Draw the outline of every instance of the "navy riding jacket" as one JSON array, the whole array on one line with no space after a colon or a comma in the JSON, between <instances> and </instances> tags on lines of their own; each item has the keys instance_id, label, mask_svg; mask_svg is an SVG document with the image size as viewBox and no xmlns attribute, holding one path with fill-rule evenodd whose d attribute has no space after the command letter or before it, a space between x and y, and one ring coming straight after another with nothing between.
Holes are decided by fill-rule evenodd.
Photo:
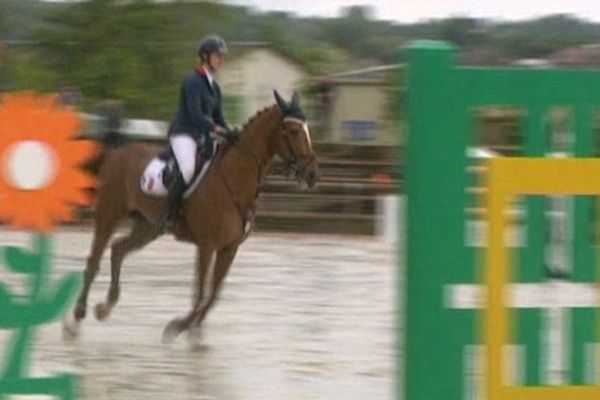
<instances>
[{"instance_id":1,"label":"navy riding jacket","mask_svg":"<svg viewBox=\"0 0 600 400\"><path fill-rule=\"evenodd\" d=\"M180 92L178 110L171 124L169 131L169 136L177 134L186 134L191 136L197 140L203 137L206 141L210 141L210 133L216 124L228 129L223 117L222 106L222 97L220 88L216 81L213 80L212 88L205 71L201 68L198 68L183 81Z\"/></svg>"}]
</instances>

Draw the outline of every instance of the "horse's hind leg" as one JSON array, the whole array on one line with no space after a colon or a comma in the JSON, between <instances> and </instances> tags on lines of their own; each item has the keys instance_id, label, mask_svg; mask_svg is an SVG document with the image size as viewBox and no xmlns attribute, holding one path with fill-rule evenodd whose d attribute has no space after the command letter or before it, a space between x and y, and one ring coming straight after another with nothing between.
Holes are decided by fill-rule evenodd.
<instances>
[{"instance_id":1,"label":"horse's hind leg","mask_svg":"<svg viewBox=\"0 0 600 400\"><path fill-rule=\"evenodd\" d=\"M123 215L118 204L115 204L110 194L105 191L99 194L98 204L96 209L94 234L91 252L88 258L84 275L83 287L74 310L74 318L77 323L86 316L87 300L90 288L99 270L102 256L108 242Z\"/></svg>"},{"instance_id":2,"label":"horse's hind leg","mask_svg":"<svg viewBox=\"0 0 600 400\"><path fill-rule=\"evenodd\" d=\"M134 218L134 224L130 232L127 236L120 238L113 243L111 247L111 282L106 302L97 304L95 308L95 315L98 320L103 320L109 316L112 309L118 301L120 292L120 275L122 263L126 255L132 251L140 249L158 237L161 233L159 226L151 223L141 217Z\"/></svg>"}]
</instances>

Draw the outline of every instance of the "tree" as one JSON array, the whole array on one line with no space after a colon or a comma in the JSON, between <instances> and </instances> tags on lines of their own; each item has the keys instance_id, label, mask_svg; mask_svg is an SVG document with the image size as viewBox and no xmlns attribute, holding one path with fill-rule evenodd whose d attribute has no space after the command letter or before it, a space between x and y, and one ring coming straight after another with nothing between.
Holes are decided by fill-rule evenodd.
<instances>
[{"instance_id":1,"label":"tree","mask_svg":"<svg viewBox=\"0 0 600 400\"><path fill-rule=\"evenodd\" d=\"M441 23L439 28L440 30L439 35L442 40L451 42L463 48L479 44L482 38L482 32L479 25L479 21L477 19L462 17L464 18L453 18L445 20Z\"/></svg>"},{"instance_id":2,"label":"tree","mask_svg":"<svg viewBox=\"0 0 600 400\"><path fill-rule=\"evenodd\" d=\"M169 85L177 86L177 78L172 67L175 56L169 43L171 36L168 29L172 24L169 13L163 13L160 8L148 1L139 0L123 4L115 0L91 0L74 4L45 17L48 27L36 33L35 37L40 46L44 67L57 72L60 82L78 86L85 96L87 106L91 107L104 99L117 98L123 101L127 110L140 116L153 117L165 117L175 101L176 89L169 95Z\"/></svg>"}]
</instances>

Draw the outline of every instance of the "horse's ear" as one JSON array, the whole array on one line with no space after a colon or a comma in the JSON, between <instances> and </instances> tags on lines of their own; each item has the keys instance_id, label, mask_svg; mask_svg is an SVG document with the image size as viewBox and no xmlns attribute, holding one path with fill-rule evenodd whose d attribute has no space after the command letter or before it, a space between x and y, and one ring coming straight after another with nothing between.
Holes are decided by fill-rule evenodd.
<instances>
[{"instance_id":1,"label":"horse's ear","mask_svg":"<svg viewBox=\"0 0 600 400\"><path fill-rule=\"evenodd\" d=\"M300 97L298 92L294 90L291 101L291 106L294 107L299 107L300 105Z\"/></svg>"},{"instance_id":2,"label":"horse's ear","mask_svg":"<svg viewBox=\"0 0 600 400\"><path fill-rule=\"evenodd\" d=\"M274 95L277 103L282 112L284 112L285 113L288 108L288 106L284 99L281 97L277 91L278 90L274 90Z\"/></svg>"}]
</instances>

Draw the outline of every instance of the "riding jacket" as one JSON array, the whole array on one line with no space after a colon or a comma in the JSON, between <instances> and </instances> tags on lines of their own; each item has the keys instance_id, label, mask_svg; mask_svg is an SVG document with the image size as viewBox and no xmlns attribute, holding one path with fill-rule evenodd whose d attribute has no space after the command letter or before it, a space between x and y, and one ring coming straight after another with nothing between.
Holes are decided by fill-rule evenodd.
<instances>
[{"instance_id":1,"label":"riding jacket","mask_svg":"<svg viewBox=\"0 0 600 400\"><path fill-rule=\"evenodd\" d=\"M169 128L169 136L177 134L186 134L191 136L197 140L204 138L205 143L211 142L210 133L214 128L215 125L219 125L226 129L228 129L223 117L222 106L222 99L221 90L217 82L213 80L212 85L204 69L201 66L183 81L180 92L178 110Z\"/></svg>"}]
</instances>

